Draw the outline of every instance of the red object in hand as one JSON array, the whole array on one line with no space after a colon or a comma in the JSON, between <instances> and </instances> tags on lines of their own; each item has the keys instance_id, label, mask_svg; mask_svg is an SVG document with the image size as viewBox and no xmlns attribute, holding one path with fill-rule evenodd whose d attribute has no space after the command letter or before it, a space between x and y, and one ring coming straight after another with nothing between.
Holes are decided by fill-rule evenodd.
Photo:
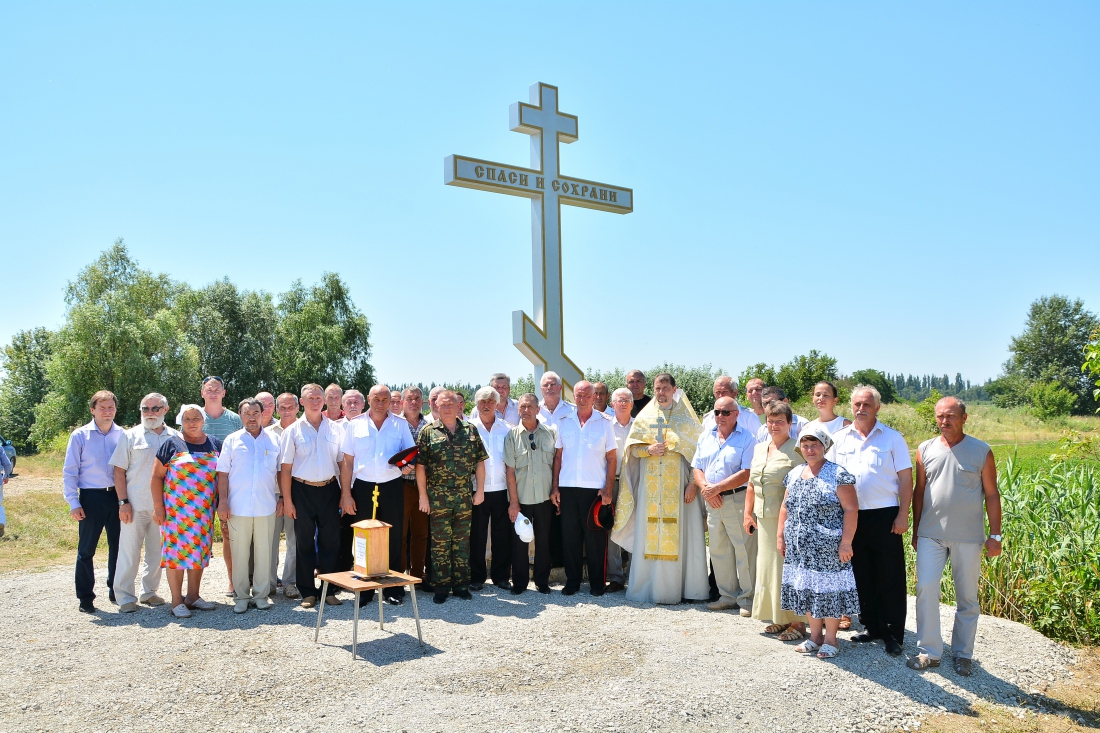
<instances>
[{"instance_id":1,"label":"red object in hand","mask_svg":"<svg viewBox=\"0 0 1100 733\"><path fill-rule=\"evenodd\" d=\"M417 446L400 451L392 456L388 459L388 463L402 469L404 466L416 463L419 450L418 446Z\"/></svg>"}]
</instances>

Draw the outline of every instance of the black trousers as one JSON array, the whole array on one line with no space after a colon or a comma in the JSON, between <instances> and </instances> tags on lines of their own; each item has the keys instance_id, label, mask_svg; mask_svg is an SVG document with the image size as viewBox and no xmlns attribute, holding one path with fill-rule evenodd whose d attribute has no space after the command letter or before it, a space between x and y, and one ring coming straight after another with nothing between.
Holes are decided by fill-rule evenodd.
<instances>
[{"instance_id":1,"label":"black trousers","mask_svg":"<svg viewBox=\"0 0 1100 733\"><path fill-rule=\"evenodd\" d=\"M297 572L297 585L302 597L319 597L320 590L313 573L314 567L321 573L329 573L338 571L338 558L340 535L340 517L339 512L340 486L334 477L327 485L318 487L307 485L295 479L291 482L291 496L296 510L295 531L298 540L296 544Z\"/></svg>"},{"instance_id":2,"label":"black trousers","mask_svg":"<svg viewBox=\"0 0 1100 733\"><path fill-rule=\"evenodd\" d=\"M548 586L551 567L550 552L550 535L551 519L555 514L555 508L552 502L548 500L538 504L520 504L520 512L531 521L534 532L535 551L534 570L534 579L536 586ZM511 579L513 587L521 590L527 588L530 578L530 569L528 543L521 541L512 524L511 529Z\"/></svg>"},{"instance_id":3,"label":"black trousers","mask_svg":"<svg viewBox=\"0 0 1100 733\"><path fill-rule=\"evenodd\" d=\"M94 590L95 580L93 559L104 529L106 529L108 545L108 564L107 587L112 589L118 554L120 527L119 510L117 493L112 489L80 489L78 497L86 518L78 522L78 545L75 569L75 584L77 599L93 601L96 597Z\"/></svg>"},{"instance_id":4,"label":"black trousers","mask_svg":"<svg viewBox=\"0 0 1100 733\"><path fill-rule=\"evenodd\" d=\"M905 620L907 610L906 587L906 575L903 536L892 533L892 526L898 514L897 506L859 511L857 529L853 539L852 567L860 605L860 620L871 635L884 639L891 638L903 644Z\"/></svg>"},{"instance_id":5,"label":"black trousers","mask_svg":"<svg viewBox=\"0 0 1100 733\"><path fill-rule=\"evenodd\" d=\"M485 493L483 503L473 506L470 557L470 584L475 585L483 584L488 576L495 585L505 585L509 580L511 561L511 542L514 529L508 515L509 502L507 489ZM487 572L485 558L487 541L491 526L492 552L491 566Z\"/></svg>"},{"instance_id":6,"label":"black trousers","mask_svg":"<svg viewBox=\"0 0 1100 733\"><path fill-rule=\"evenodd\" d=\"M592 530L588 528L587 516L599 493L598 489L571 487L559 487L561 502L563 556L567 587L576 588L580 586L586 558L590 585L593 592L600 593L605 589L606 553L608 536L606 530Z\"/></svg>"},{"instance_id":7,"label":"black trousers","mask_svg":"<svg viewBox=\"0 0 1100 733\"><path fill-rule=\"evenodd\" d=\"M392 526L389 532L389 567L396 570L395 565L400 564L402 535L400 530L404 522L404 480L400 477L378 484L357 479L353 483L351 493L356 505L356 515L345 515L344 519L349 529L351 524L366 519L370 519L374 513L373 502L373 494L376 484L379 489L378 509L375 518ZM404 598L405 588L400 586L383 589L383 597Z\"/></svg>"}]
</instances>

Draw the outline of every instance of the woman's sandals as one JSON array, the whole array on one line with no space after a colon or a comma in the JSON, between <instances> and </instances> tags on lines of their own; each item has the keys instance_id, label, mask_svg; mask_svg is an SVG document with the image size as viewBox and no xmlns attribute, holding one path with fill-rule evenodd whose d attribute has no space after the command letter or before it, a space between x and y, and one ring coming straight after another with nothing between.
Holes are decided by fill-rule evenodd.
<instances>
[{"instance_id":1,"label":"woman's sandals","mask_svg":"<svg viewBox=\"0 0 1100 733\"><path fill-rule=\"evenodd\" d=\"M790 641L796 641L805 638L805 633L791 625L777 637L778 639L785 642Z\"/></svg>"},{"instance_id":2,"label":"woman's sandals","mask_svg":"<svg viewBox=\"0 0 1100 733\"><path fill-rule=\"evenodd\" d=\"M816 652L821 648L820 645L810 639L807 639L795 647L795 651L801 654L810 654Z\"/></svg>"},{"instance_id":3,"label":"woman's sandals","mask_svg":"<svg viewBox=\"0 0 1100 733\"><path fill-rule=\"evenodd\" d=\"M790 624L771 624L764 629L764 633L772 635L778 634L784 631L790 627Z\"/></svg>"}]
</instances>

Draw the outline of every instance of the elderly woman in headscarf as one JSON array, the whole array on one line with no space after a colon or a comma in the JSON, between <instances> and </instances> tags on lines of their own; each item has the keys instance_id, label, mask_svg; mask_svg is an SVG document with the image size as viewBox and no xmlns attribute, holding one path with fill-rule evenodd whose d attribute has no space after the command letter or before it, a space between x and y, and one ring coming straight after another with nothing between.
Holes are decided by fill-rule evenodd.
<instances>
[{"instance_id":1,"label":"elderly woman in headscarf","mask_svg":"<svg viewBox=\"0 0 1100 733\"><path fill-rule=\"evenodd\" d=\"M859 604L851 562L853 553L852 542L857 527L858 503L854 485L856 477L824 457L833 442L828 430L816 425L799 435L799 449L806 463L791 470L784 480L786 495L780 517L779 551L784 557L781 599L783 608L808 617L811 637L796 647L796 651L807 654L816 652L819 658L834 658L839 650L837 635L841 616L859 614Z\"/></svg>"},{"instance_id":2,"label":"elderly woman in headscarf","mask_svg":"<svg viewBox=\"0 0 1100 733\"><path fill-rule=\"evenodd\" d=\"M806 625L804 617L784 609L781 603L781 591L783 575L783 558L778 549L779 520L785 489L784 480L792 468L804 462L790 433L793 416L789 405L780 401L770 401L764 407L765 426L769 435L768 439L755 445L744 512L744 528L747 533L759 532L757 545L756 578L751 617L770 623L764 630L766 634L779 634L780 641L796 641L805 637Z\"/></svg>"},{"instance_id":3,"label":"elderly woman in headscarf","mask_svg":"<svg viewBox=\"0 0 1100 733\"><path fill-rule=\"evenodd\" d=\"M178 618L191 617L191 610L213 610L217 605L201 598L199 589L203 572L211 557L217 480L216 465L222 442L205 434L203 430L205 415L199 405L189 404L181 407L176 422L182 426L182 435L168 437L158 450L151 480L154 522L162 526L163 545L162 558L172 595L172 614ZM183 582L185 571L187 576L187 595L183 595Z\"/></svg>"}]
</instances>

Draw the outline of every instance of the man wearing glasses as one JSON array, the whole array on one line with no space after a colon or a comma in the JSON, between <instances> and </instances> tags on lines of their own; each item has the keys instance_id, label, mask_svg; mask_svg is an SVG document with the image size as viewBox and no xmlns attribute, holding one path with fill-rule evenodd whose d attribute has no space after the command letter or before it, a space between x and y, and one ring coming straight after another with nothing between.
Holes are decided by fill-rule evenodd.
<instances>
[{"instance_id":1,"label":"man wearing glasses","mask_svg":"<svg viewBox=\"0 0 1100 733\"><path fill-rule=\"evenodd\" d=\"M164 441L180 433L164 425L169 403L160 393L150 393L140 402L141 422L123 433L110 459L119 506L118 511L121 524L118 557L113 586L120 613L131 613L138 610L138 601L149 606L160 606L166 602L157 594L161 579L161 560L162 538L160 528L153 520L153 502L151 490L151 479L156 454ZM135 594L135 584L144 543L145 566L142 575L142 591L139 599Z\"/></svg>"},{"instance_id":2,"label":"man wearing glasses","mask_svg":"<svg viewBox=\"0 0 1100 733\"><path fill-rule=\"evenodd\" d=\"M550 551L550 528L555 509L550 497L553 477L553 465L556 453L554 432L539 418L540 410L538 399L534 394L528 393L521 396L518 402L519 424L510 430L504 442L503 458L509 501L509 520L514 523L521 512L531 523L534 534L534 580L539 593L550 594L549 577L551 568ZM512 527L512 545L511 592L518 595L525 591L530 580L529 546Z\"/></svg>"},{"instance_id":3,"label":"man wearing glasses","mask_svg":"<svg viewBox=\"0 0 1100 733\"><path fill-rule=\"evenodd\" d=\"M612 431L615 437L616 449L616 476L613 491L613 501L618 502L620 474L626 447L626 441L634 421L631 415L634 403L633 396L628 388L619 388L612 394L608 410L613 410ZM618 592L625 589L626 577L623 570L622 549L619 545L609 538L608 543L607 570L607 592Z\"/></svg>"}]
</instances>

